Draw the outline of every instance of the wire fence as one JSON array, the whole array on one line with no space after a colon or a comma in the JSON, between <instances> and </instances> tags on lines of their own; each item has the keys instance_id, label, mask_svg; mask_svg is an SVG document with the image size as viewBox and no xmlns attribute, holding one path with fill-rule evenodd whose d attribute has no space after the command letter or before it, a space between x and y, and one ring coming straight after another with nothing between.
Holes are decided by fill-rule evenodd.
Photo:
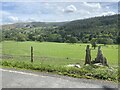
<instances>
[{"instance_id":1,"label":"wire fence","mask_svg":"<svg viewBox=\"0 0 120 90\"><path fill-rule=\"evenodd\" d=\"M84 64L84 60L77 59L73 58L66 58L60 57L62 58L58 57L50 57L38 56L34 56L33 54L33 63L37 63L52 64L60 65L73 64L77 64L75 63L79 64L78 63L82 65ZM6 60L18 61L27 62L31 62L31 55L27 56L28 55L15 55L3 54L2 57L0 57L1 58L2 58L3 61Z\"/></svg>"}]
</instances>

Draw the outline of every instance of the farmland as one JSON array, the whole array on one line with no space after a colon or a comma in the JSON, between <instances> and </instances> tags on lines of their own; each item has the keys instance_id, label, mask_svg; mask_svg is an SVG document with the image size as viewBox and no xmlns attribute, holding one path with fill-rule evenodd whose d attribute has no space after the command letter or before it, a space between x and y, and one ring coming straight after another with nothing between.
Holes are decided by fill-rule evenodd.
<instances>
[{"instance_id":1,"label":"farmland","mask_svg":"<svg viewBox=\"0 0 120 90\"><path fill-rule=\"evenodd\" d=\"M44 42L33 42L29 41L25 42L7 41L3 41L5 42L2 42L2 56L3 54L2 61L0 63L3 67L18 68L35 70L55 73L79 78L83 78L94 79L92 78L101 79L115 81L117 81L117 77L118 61L118 46L116 45L107 45L105 46L101 44L102 48L102 51L105 57L107 58L109 66L113 68L113 71L112 71L106 67L100 67L100 68L93 66L84 66L85 58L85 53L86 45L89 45L87 44L82 44L78 43L74 44L62 43ZM30 61L30 47L33 46L34 50L34 61L32 64ZM76 63L80 65L83 68L70 68L66 67L66 65L71 64L76 64ZM92 60L95 59L95 58L97 54L97 47L95 50L91 47Z\"/></svg>"},{"instance_id":2,"label":"farmland","mask_svg":"<svg viewBox=\"0 0 120 90\"><path fill-rule=\"evenodd\" d=\"M88 44L75 44L59 43L43 42L39 43L41 42L22 42L8 41L4 41L6 42L2 42L3 48L2 53L3 55L14 56L12 57L17 56L15 57L20 56L22 56L18 58L25 61L23 58L27 59L24 57L30 56L30 48L32 45L34 49L34 53L35 61L39 61L41 60L45 63L47 63L52 64L51 63L55 64L62 65L70 63L80 63L81 61L82 65L84 63L85 53L86 45ZM106 46L102 45L102 49L104 56L108 59L108 63L113 66L116 66L118 61L118 46L116 45L108 45ZM97 53L97 48L94 50L92 47L91 49L92 59L94 59L96 57ZM52 62L50 63L48 62Z\"/></svg>"}]
</instances>

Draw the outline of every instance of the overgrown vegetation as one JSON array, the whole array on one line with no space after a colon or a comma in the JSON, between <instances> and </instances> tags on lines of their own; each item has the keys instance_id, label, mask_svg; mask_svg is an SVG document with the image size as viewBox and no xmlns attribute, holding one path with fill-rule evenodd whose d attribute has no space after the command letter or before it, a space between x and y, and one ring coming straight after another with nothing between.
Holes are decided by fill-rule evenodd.
<instances>
[{"instance_id":1,"label":"overgrown vegetation","mask_svg":"<svg viewBox=\"0 0 120 90\"><path fill-rule=\"evenodd\" d=\"M37 63L23 62L15 60L13 61L5 60L1 63L0 64L3 66L7 66L13 68L19 68L26 69L35 70L49 72L57 73L57 74L70 76L73 77L80 78L95 79L99 79L113 81L117 82L118 78L117 73L117 69L110 69L107 67L99 67L91 65L87 66L83 66L82 68L69 67L63 66L50 65Z\"/></svg>"}]
</instances>

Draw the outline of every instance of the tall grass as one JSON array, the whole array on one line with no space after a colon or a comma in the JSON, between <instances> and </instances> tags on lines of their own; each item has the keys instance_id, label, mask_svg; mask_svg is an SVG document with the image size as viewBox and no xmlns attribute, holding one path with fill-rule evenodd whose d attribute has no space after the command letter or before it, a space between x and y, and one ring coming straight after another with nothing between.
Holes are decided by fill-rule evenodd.
<instances>
[{"instance_id":1,"label":"tall grass","mask_svg":"<svg viewBox=\"0 0 120 90\"><path fill-rule=\"evenodd\" d=\"M56 73L61 75L65 75L78 78L82 78L93 79L99 79L113 81L117 82L118 78L117 69L113 68L115 69L110 69L107 67L99 67L92 65L87 66L83 66L82 68L69 67L63 66L51 65L47 64L33 63L21 61L19 61L11 60L13 61L5 60L3 61L1 62L3 63L0 63L2 66L5 66L13 68L18 68L27 69L40 71L49 72Z\"/></svg>"}]
</instances>

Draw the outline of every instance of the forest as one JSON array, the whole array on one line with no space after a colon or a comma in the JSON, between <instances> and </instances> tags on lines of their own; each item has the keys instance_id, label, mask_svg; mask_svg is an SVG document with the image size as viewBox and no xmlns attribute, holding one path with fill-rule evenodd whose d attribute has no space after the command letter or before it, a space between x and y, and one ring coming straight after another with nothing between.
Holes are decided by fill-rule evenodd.
<instances>
[{"instance_id":1,"label":"forest","mask_svg":"<svg viewBox=\"0 0 120 90\"><path fill-rule=\"evenodd\" d=\"M32 41L47 42L51 42L68 43L89 43L94 42L100 44L119 44L120 42L120 34L119 30L118 25L119 18L117 17L120 15L113 15L111 16L107 16L95 17L86 19L70 21L66 22L35 22L19 23L4 25L2 25L2 27L1 32L2 30L0 41L8 40L23 41Z\"/></svg>"}]
</instances>

